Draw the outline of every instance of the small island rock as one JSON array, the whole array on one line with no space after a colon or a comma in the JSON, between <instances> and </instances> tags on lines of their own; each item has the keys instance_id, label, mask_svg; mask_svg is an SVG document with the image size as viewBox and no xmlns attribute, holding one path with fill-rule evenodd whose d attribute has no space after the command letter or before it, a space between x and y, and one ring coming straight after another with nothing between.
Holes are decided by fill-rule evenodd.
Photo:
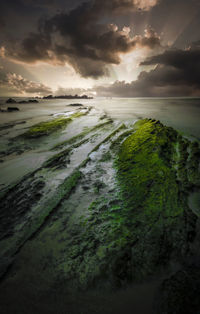
<instances>
[{"instance_id":1,"label":"small island rock","mask_svg":"<svg viewBox=\"0 0 200 314\"><path fill-rule=\"evenodd\" d=\"M16 103L16 100L12 99L14 98L10 98L5 102L8 103Z\"/></svg>"},{"instance_id":2,"label":"small island rock","mask_svg":"<svg viewBox=\"0 0 200 314\"><path fill-rule=\"evenodd\" d=\"M8 107L7 110L9 112L15 111L19 111L19 108L17 107Z\"/></svg>"}]
</instances>

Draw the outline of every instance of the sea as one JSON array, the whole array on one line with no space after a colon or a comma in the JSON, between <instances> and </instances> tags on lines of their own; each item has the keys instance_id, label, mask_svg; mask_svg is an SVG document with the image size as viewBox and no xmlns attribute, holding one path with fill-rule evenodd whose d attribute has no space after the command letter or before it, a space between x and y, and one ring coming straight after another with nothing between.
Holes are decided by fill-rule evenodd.
<instances>
[{"instance_id":1,"label":"sea","mask_svg":"<svg viewBox=\"0 0 200 314\"><path fill-rule=\"evenodd\" d=\"M129 121L144 118L151 118L159 120L164 124L172 127L190 136L193 136L200 140L200 98L145 98L97 98L85 100L86 99L75 99L71 100L65 99L54 99L50 100L42 99L38 99L38 103L16 104L6 104L7 98L0 98L0 108L4 109L9 106L17 106L20 111L10 113L0 112L0 124L8 123L23 120L33 119L35 124L38 121L45 120L45 116L52 115L63 111L70 104L79 103L87 106L91 106L97 109L97 112L101 111L103 112L112 118L123 121ZM14 98L18 101L23 100L28 98Z\"/></svg>"}]
</instances>

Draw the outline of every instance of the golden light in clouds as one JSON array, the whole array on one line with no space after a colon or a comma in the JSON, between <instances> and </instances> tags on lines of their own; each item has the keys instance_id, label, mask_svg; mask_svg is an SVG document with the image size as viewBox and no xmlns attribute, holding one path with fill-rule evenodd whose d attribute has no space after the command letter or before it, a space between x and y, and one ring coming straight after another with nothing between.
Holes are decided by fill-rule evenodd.
<instances>
[{"instance_id":1,"label":"golden light in clouds","mask_svg":"<svg viewBox=\"0 0 200 314\"><path fill-rule=\"evenodd\" d=\"M134 0L132 1L136 6L136 7L140 8L142 10L148 10L153 7L158 3L158 0Z\"/></svg>"},{"instance_id":2,"label":"golden light in clouds","mask_svg":"<svg viewBox=\"0 0 200 314\"><path fill-rule=\"evenodd\" d=\"M30 65L23 65L27 70L32 75L40 82L50 87L54 91L60 88L76 88L89 89L94 87L94 86L107 84L111 83L116 80L120 80L124 81L129 82L136 80L139 74L144 68L138 65L142 62L150 53L148 48L139 48L127 54L123 54L120 56L121 60L121 63L117 65L111 65L107 67L110 73L110 76L101 78L97 80L90 78L84 78L79 75L71 66L67 64L64 66L55 66L47 64L42 63ZM130 31L128 27L124 27L122 31L126 33Z\"/></svg>"},{"instance_id":3,"label":"golden light in clouds","mask_svg":"<svg viewBox=\"0 0 200 314\"><path fill-rule=\"evenodd\" d=\"M25 67L29 72L30 73L37 78L37 80L42 82L46 85L50 87L54 91L55 91L59 88L78 88L89 89L91 88L98 83L99 84L109 83L113 78L111 69L111 77L103 77L99 79L98 80L98 81L91 78L85 78L81 77L79 73L76 73L76 72L71 66L67 64L64 66L55 66L47 64L41 63L40 64L30 65L25 65Z\"/></svg>"}]
</instances>

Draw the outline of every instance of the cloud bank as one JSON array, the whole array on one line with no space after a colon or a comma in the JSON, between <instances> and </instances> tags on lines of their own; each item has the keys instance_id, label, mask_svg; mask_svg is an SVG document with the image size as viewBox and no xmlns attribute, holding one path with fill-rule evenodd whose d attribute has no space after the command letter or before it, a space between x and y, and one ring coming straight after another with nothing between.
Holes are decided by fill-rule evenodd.
<instances>
[{"instance_id":1,"label":"cloud bank","mask_svg":"<svg viewBox=\"0 0 200 314\"><path fill-rule=\"evenodd\" d=\"M106 23L102 20L106 17L112 18L112 16L125 14L131 11L136 11L140 10L145 11L149 10L157 4L158 0L94 0L96 1L85 2L80 5L68 13L61 13L57 14L51 18L39 23L38 31L34 33L30 33L22 42L7 46L5 52L5 56L11 59L19 62L28 63L45 62L56 65L63 65L66 63L70 64L82 77L91 77L95 79L108 74L107 64L119 64L121 60L120 56L134 49L145 47L152 49L161 46L160 38L156 32L150 28L145 30L144 36L130 36L130 28L126 26L119 29L117 25Z\"/></svg>"},{"instance_id":2,"label":"cloud bank","mask_svg":"<svg viewBox=\"0 0 200 314\"><path fill-rule=\"evenodd\" d=\"M24 78L20 75L13 73L7 73L5 77L0 80L0 87L6 90L11 93L15 93L20 95L29 94L34 94L42 96L45 95L52 93L52 89L48 87L43 84L30 81Z\"/></svg>"},{"instance_id":3,"label":"cloud bank","mask_svg":"<svg viewBox=\"0 0 200 314\"><path fill-rule=\"evenodd\" d=\"M96 87L97 94L100 96L135 97L140 97L147 96L151 97L161 96L165 97L170 96L200 96L200 47L198 42L186 50L175 49L171 50L167 50L163 53L146 59L141 65L146 66L156 66L153 70L141 72L137 80L130 83L127 83L123 81L117 81L113 84L109 86L104 86Z\"/></svg>"}]
</instances>

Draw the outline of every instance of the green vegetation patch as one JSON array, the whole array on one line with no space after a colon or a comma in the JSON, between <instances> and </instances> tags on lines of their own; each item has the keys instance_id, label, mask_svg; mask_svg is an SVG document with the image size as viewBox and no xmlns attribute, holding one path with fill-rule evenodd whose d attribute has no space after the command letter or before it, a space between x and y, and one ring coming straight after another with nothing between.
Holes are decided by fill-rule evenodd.
<instances>
[{"instance_id":1,"label":"green vegetation patch","mask_svg":"<svg viewBox=\"0 0 200 314\"><path fill-rule=\"evenodd\" d=\"M113 150L117 151L120 146L120 145L124 139L133 133L135 129L130 129L124 132L119 136L118 137L117 139L112 141L110 148L112 150Z\"/></svg>"},{"instance_id":2,"label":"green vegetation patch","mask_svg":"<svg viewBox=\"0 0 200 314\"><path fill-rule=\"evenodd\" d=\"M29 130L22 135L23 137L28 138L37 138L46 135L48 135L58 130L63 128L73 120L73 118L76 118L82 116L86 114L85 112L78 112L73 114L69 117L66 117L62 116L49 121L42 122L32 126Z\"/></svg>"},{"instance_id":3,"label":"green vegetation patch","mask_svg":"<svg viewBox=\"0 0 200 314\"><path fill-rule=\"evenodd\" d=\"M197 217L187 206L187 194L190 188L189 181L193 179L187 170L197 167L198 148L185 140L173 129L162 125L159 121L145 119L137 122L129 133L124 125L120 126L95 147L93 151L98 149L102 143L110 140L120 130L125 129L108 154L101 157L108 161L114 157L113 165L116 169L113 180L113 185L109 187L101 178L101 174L97 163L95 179L88 180L87 173L84 178L80 168L85 166L89 160L89 156L59 188L51 199L51 204L46 204L33 225L35 230L42 227L29 245L33 258L31 262L38 270L38 274L43 273L46 279L53 272L56 282L64 283L69 290L86 289L96 286L106 288L126 286L128 282L142 281L163 271L170 271L170 265L184 265L186 258L192 254L192 247L195 235ZM77 187L74 199L64 201L81 181L83 185L93 184L93 194L89 193L84 202L80 191ZM69 154L66 149L52 161L58 163ZM187 173L186 177L180 174L180 170L183 163ZM78 208L77 212L71 204L72 200Z\"/></svg>"},{"instance_id":4,"label":"green vegetation patch","mask_svg":"<svg viewBox=\"0 0 200 314\"><path fill-rule=\"evenodd\" d=\"M82 226L86 229L81 235L81 239L85 244L84 252L91 261L95 259L95 265L90 265L90 272L87 271L86 261L81 264L85 280L94 281L96 274L91 272L92 267L98 264L98 273L110 279L110 283L120 286L129 281L141 280L160 271L165 267L170 267L170 261L184 263L184 259L188 252L195 235L196 217L187 206L187 187L183 190L181 178L177 178L174 158L180 158L180 154L175 151L175 147L181 139L175 130L164 126L158 121L145 119L138 122L135 126L135 132L122 143L116 154L115 166L117 179L116 188L111 195L97 198L89 208L90 216L86 219L82 218Z\"/></svg>"},{"instance_id":5,"label":"green vegetation patch","mask_svg":"<svg viewBox=\"0 0 200 314\"><path fill-rule=\"evenodd\" d=\"M187 206L187 184L183 191L182 178L177 181L177 174L174 165L175 145L182 140L176 131L171 128L163 126L159 121L151 120L143 120L136 123L136 131L123 142L119 151L116 163L117 173L117 177L122 195L123 203L123 211L118 215L121 221L118 231L122 239L129 235L125 243L130 245L130 240L137 243L132 248L132 267L136 267L139 271L139 278L146 274L150 274L161 266L167 264L172 256L176 260L182 260L188 247L188 236L195 225L196 218Z\"/></svg>"},{"instance_id":6,"label":"green vegetation patch","mask_svg":"<svg viewBox=\"0 0 200 314\"><path fill-rule=\"evenodd\" d=\"M127 206L135 216L135 212L133 208L141 207L145 209L144 214L149 216L149 219L153 222L155 213L162 212L162 215L173 217L180 214L183 210L178 201L178 185L176 182L176 172L172 169L173 147L172 143L177 140L177 132L164 126L157 121L145 120L139 123L140 127L122 143L116 163L118 181L121 187L123 197Z\"/></svg>"}]
</instances>

